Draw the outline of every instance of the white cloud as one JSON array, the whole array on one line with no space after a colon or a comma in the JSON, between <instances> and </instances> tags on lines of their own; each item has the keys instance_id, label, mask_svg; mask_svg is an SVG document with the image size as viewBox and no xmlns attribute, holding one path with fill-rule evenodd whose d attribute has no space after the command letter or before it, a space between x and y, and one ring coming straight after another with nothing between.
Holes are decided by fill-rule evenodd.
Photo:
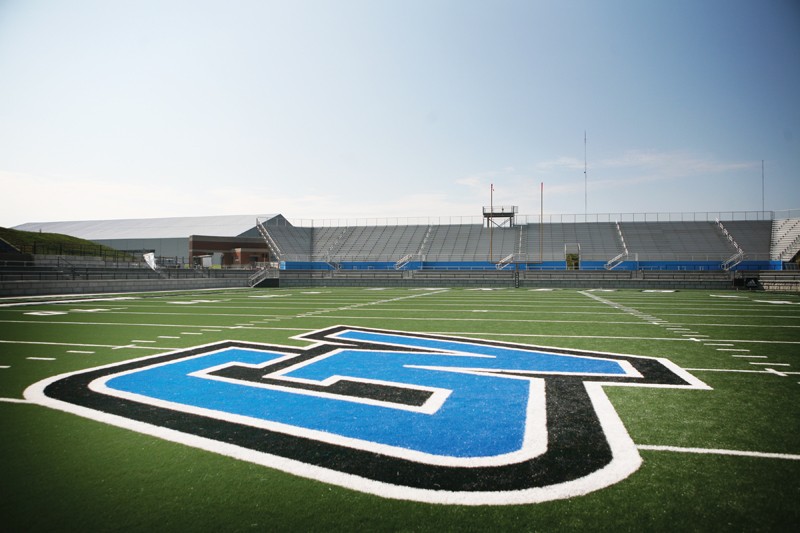
<instances>
[{"instance_id":1,"label":"white cloud","mask_svg":"<svg viewBox=\"0 0 800 533\"><path fill-rule=\"evenodd\" d=\"M484 178L474 175L463 178L455 180L455 184L464 186L470 188L476 188L483 186Z\"/></svg>"},{"instance_id":2,"label":"white cloud","mask_svg":"<svg viewBox=\"0 0 800 533\"><path fill-rule=\"evenodd\" d=\"M159 184L143 181L103 180L62 176L43 176L0 171L0 181L6 194L7 207L3 211L0 225L13 226L27 222L42 221L108 219L235 214L251 212L246 207L254 203L249 192L223 188L209 190L202 187L185 186L165 180ZM265 212L263 207L253 212Z\"/></svg>"},{"instance_id":3,"label":"white cloud","mask_svg":"<svg viewBox=\"0 0 800 533\"><path fill-rule=\"evenodd\" d=\"M584 166L584 161L571 157L561 157L551 160L541 161L535 165L536 170L541 171L575 170L583 170Z\"/></svg>"},{"instance_id":4,"label":"white cloud","mask_svg":"<svg viewBox=\"0 0 800 533\"><path fill-rule=\"evenodd\" d=\"M185 179L164 177L159 181L126 181L55 175L37 175L0 171L0 182L4 194L4 207L0 215L0 226L11 226L34 221L76 220L269 213L281 213L291 220L416 218L435 220L444 217L480 223L482 206L490 203L490 183L495 184L491 199L495 205L518 205L521 214L539 212L540 182L544 182L546 209L553 213L583 212L586 188L591 200L600 199L594 193L612 194L629 205L642 205L643 199L660 206L669 199L673 183L679 187L690 179L697 183L708 183L757 170L761 162L727 161L688 152L631 151L589 162L588 183L584 182L582 159L564 157L527 165L507 165L498 170L476 172L437 187L433 185L423 190L401 185L375 187L368 190L326 192L286 186L279 189L256 182L240 186L222 182L197 181L187 185ZM685 207L667 205L650 210L681 210ZM589 205L600 211L613 208L589 201Z\"/></svg>"},{"instance_id":5,"label":"white cloud","mask_svg":"<svg viewBox=\"0 0 800 533\"><path fill-rule=\"evenodd\" d=\"M688 176L705 173L709 174L747 169L756 167L756 162L726 161L719 161L712 157L698 155L687 152L628 151L620 156L600 160L590 165L591 169L638 169L642 171L647 170L664 178Z\"/></svg>"},{"instance_id":6,"label":"white cloud","mask_svg":"<svg viewBox=\"0 0 800 533\"><path fill-rule=\"evenodd\" d=\"M620 155L588 162L588 187L620 188L648 183L692 177L700 179L717 176L723 173L737 172L756 168L756 162L730 161L721 161L711 157L684 152L637 151L631 150ZM549 171L550 183L545 184L550 194L573 194L584 191L583 162L573 158L562 157L555 160L543 161L534 165L537 170Z\"/></svg>"},{"instance_id":7,"label":"white cloud","mask_svg":"<svg viewBox=\"0 0 800 533\"><path fill-rule=\"evenodd\" d=\"M28 222L218 215L257 213L281 213L290 220L351 220L369 218L379 220L418 218L407 223L439 223L439 217L459 219L475 216L479 224L481 214L480 205L471 194L450 194L443 192L422 193L400 187L395 193L371 198L363 198L347 194L296 194L279 193L266 187L192 187L175 184L132 183L48 176L38 176L0 171L1 189L11 193L6 195L7 206L0 215L0 226L11 227Z\"/></svg>"}]
</instances>

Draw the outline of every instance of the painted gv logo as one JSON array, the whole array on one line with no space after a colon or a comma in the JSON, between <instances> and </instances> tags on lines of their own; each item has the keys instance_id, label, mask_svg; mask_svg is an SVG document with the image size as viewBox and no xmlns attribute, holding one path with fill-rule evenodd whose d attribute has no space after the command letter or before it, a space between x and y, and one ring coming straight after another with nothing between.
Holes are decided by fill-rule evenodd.
<instances>
[{"instance_id":1,"label":"painted gv logo","mask_svg":"<svg viewBox=\"0 0 800 533\"><path fill-rule=\"evenodd\" d=\"M480 504L530 503L584 494L620 481L639 468L641 458L601 387L611 385L707 388L703 383L665 359L587 352L432 335L339 326L297 337L313 344L304 348L229 341L50 378L27 389L26 397L32 401L164 438L269 466L291 473L382 496L435 503Z\"/></svg>"}]
</instances>

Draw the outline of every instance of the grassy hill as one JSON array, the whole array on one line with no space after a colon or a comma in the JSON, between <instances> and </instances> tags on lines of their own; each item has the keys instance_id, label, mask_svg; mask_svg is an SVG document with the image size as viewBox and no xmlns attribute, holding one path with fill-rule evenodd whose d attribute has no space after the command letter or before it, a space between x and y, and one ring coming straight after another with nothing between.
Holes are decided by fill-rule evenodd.
<instances>
[{"instance_id":1,"label":"grassy hill","mask_svg":"<svg viewBox=\"0 0 800 533\"><path fill-rule=\"evenodd\" d=\"M118 256L120 252L112 248L95 243L91 241L57 233L44 233L23 231L0 227L0 238L19 250L23 253L39 254L62 255L99 256L105 257L110 256Z\"/></svg>"}]
</instances>

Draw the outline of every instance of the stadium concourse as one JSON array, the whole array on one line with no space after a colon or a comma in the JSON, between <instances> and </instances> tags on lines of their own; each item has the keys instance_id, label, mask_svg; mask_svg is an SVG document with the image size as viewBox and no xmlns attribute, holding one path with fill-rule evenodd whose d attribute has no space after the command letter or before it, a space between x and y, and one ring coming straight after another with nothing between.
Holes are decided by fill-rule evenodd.
<instances>
[{"instance_id":1,"label":"stadium concourse","mask_svg":"<svg viewBox=\"0 0 800 533\"><path fill-rule=\"evenodd\" d=\"M164 289L263 286L423 286L438 285L461 286L648 288L706 288L719 289L739 287L798 290L797 262L800 249L800 211L772 212L670 213L518 216L515 207L494 207L480 217L435 217L411 219L291 222L279 214L122 220L25 223L13 229L32 232L60 233L89 240L129 254L123 277L119 260L111 264L89 258L38 256L26 261L4 261L0 275L0 293L5 296L86 292L118 292ZM157 268L152 271L142 258L147 253L155 255Z\"/></svg>"}]
</instances>

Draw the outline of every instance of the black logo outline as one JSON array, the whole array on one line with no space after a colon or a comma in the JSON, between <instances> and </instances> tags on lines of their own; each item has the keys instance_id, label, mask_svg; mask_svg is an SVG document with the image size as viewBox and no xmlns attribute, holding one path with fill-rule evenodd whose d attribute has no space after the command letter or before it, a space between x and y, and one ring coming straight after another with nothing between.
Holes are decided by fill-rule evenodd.
<instances>
[{"instance_id":1,"label":"black logo outline","mask_svg":"<svg viewBox=\"0 0 800 533\"><path fill-rule=\"evenodd\" d=\"M32 385L24 394L30 401L174 441L232 456L306 477L386 497L428 502L472 505L533 503L583 494L617 483L638 469L642 459L602 388L609 385L703 389L711 388L666 359L481 340L469 338L346 326L336 326L294 337L314 344L303 348L234 341L226 341L57 376ZM518 373L520 377L544 380L547 427L547 448L545 452L522 462L488 466L454 466L426 464L411 460L216 418L169 409L97 392L93 383L116 374L233 347L261 350L277 350L287 355L285 366L314 358L345 347L367 350L388 350L415 351L411 348L337 338L337 334L349 330L542 351L555 354L588 356L627 362L640 374L641 378ZM354 393L344 383L342 394Z\"/></svg>"}]
</instances>

